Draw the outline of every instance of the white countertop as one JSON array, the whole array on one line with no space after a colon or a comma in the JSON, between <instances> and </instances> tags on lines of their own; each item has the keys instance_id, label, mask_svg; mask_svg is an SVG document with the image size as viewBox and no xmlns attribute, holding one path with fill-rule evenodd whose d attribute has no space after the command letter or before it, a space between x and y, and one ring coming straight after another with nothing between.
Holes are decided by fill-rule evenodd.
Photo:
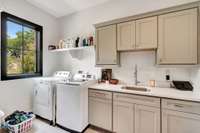
<instances>
[{"instance_id":1,"label":"white countertop","mask_svg":"<svg viewBox=\"0 0 200 133\"><path fill-rule=\"evenodd\" d=\"M141 95L157 97L166 98L176 99L183 100L198 102L200 102L200 92L192 91L184 91L178 90L174 88L167 88L149 87L144 87L151 91L146 91L146 92L130 90L120 89L123 88L121 87L126 85L115 85L114 85L102 83L98 84L95 84L89 87L89 88L93 89L97 89L100 90L116 92L127 93Z\"/></svg>"}]
</instances>

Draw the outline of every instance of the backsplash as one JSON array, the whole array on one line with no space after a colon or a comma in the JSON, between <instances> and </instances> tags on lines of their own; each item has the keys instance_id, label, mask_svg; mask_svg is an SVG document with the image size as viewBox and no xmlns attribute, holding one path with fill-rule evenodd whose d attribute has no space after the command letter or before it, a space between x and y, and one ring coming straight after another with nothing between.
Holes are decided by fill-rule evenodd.
<instances>
[{"instance_id":1,"label":"backsplash","mask_svg":"<svg viewBox=\"0 0 200 133\"><path fill-rule=\"evenodd\" d=\"M155 80L158 82L165 82L165 76L166 74L170 74L171 80L190 80L190 72L191 68L189 67L178 67L166 66L162 66L156 65L155 56L156 56L154 51L146 51L142 52L127 52L121 53L120 57L121 59L121 67L118 67L113 69L114 73L114 77L119 78L123 82L133 83L134 79L134 68L136 63L138 67L138 80L144 84L147 84L148 80Z\"/></svg>"},{"instance_id":2,"label":"backsplash","mask_svg":"<svg viewBox=\"0 0 200 133\"><path fill-rule=\"evenodd\" d=\"M121 52L120 55L120 66L116 66L108 67L110 66L102 67L96 67L95 64L95 53L94 48L91 48L86 50L80 51L73 51L71 54L67 53L61 53L60 57L61 56L64 56L63 60L61 60L62 63L61 68L64 70L69 70L73 72L74 73L78 71L78 70L82 70L95 74L97 78L100 77L100 72L102 68L112 68L113 72L113 78L115 78L119 79L121 83L125 83L132 84L134 83L134 68L136 63L138 67L138 79L141 83L142 84L147 85L149 79L150 80L156 80L158 86L165 87L169 87L169 83L165 79L165 75L169 73L171 81L172 80L187 80L192 81L193 85L197 88L200 88L200 86L198 82L198 79L200 79L200 67L198 66L171 66L163 65L165 66L156 65L155 57L156 55L155 51L125 52Z\"/></svg>"}]
</instances>

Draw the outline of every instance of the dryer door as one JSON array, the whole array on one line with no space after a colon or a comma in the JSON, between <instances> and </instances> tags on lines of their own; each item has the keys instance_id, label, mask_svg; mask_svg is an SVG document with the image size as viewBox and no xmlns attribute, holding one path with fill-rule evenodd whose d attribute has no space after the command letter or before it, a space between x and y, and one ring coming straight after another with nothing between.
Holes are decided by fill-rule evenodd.
<instances>
[{"instance_id":1,"label":"dryer door","mask_svg":"<svg viewBox=\"0 0 200 133\"><path fill-rule=\"evenodd\" d=\"M50 103L51 97L51 88L49 84L47 83L41 83L37 85L35 89L34 95L35 99L35 103L43 106L47 106L48 107Z\"/></svg>"},{"instance_id":2,"label":"dryer door","mask_svg":"<svg viewBox=\"0 0 200 133\"><path fill-rule=\"evenodd\" d=\"M51 120L52 120L53 104L53 86L49 83L41 82L37 84L34 89L34 112L35 114L40 116L46 119Z\"/></svg>"}]
</instances>

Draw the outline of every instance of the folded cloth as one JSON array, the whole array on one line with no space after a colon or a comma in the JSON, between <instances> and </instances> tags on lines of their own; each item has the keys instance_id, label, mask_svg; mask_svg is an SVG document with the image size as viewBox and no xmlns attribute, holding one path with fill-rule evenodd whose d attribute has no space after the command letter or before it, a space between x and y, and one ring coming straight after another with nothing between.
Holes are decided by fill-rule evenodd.
<instances>
[{"instance_id":1,"label":"folded cloth","mask_svg":"<svg viewBox=\"0 0 200 133\"><path fill-rule=\"evenodd\" d=\"M5 115L3 111L0 110L0 119Z\"/></svg>"},{"instance_id":2,"label":"folded cloth","mask_svg":"<svg viewBox=\"0 0 200 133\"><path fill-rule=\"evenodd\" d=\"M3 111L0 110L0 129L1 129L3 121L3 119L4 115L5 115Z\"/></svg>"}]
</instances>

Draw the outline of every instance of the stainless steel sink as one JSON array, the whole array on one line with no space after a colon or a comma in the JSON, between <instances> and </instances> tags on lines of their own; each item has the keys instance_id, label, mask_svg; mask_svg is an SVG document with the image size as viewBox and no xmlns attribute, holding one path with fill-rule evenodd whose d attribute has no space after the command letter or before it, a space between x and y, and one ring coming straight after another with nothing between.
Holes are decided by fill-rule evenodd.
<instances>
[{"instance_id":1,"label":"stainless steel sink","mask_svg":"<svg viewBox=\"0 0 200 133\"><path fill-rule=\"evenodd\" d=\"M122 89L127 90L139 91L144 92L151 91L148 89L143 87L129 86L123 86Z\"/></svg>"}]
</instances>

